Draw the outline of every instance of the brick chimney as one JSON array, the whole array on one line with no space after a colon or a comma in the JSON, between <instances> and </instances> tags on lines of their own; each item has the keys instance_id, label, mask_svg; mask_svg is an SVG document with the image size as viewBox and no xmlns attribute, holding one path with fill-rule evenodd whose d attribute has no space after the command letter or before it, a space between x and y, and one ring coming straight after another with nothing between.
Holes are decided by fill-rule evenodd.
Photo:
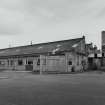
<instances>
[{"instance_id":1,"label":"brick chimney","mask_svg":"<svg viewBox=\"0 0 105 105\"><path fill-rule=\"evenodd\" d=\"M101 34L101 43L102 53L104 56L105 52L105 31L102 31Z\"/></svg>"},{"instance_id":2,"label":"brick chimney","mask_svg":"<svg viewBox=\"0 0 105 105\"><path fill-rule=\"evenodd\" d=\"M101 36L102 38L102 46L105 45L105 31L102 31L101 35L102 34L102 36Z\"/></svg>"}]
</instances>

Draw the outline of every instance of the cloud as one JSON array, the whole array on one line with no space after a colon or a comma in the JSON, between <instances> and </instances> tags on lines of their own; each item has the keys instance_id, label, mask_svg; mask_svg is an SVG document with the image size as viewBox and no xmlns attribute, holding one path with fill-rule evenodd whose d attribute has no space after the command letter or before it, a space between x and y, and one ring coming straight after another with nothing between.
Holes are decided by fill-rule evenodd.
<instances>
[{"instance_id":1,"label":"cloud","mask_svg":"<svg viewBox=\"0 0 105 105\"><path fill-rule=\"evenodd\" d=\"M25 10L24 9L24 8L23 4L21 0L0 0L0 35L18 35L22 33L23 33L24 29L23 31L24 19L24 15L21 11Z\"/></svg>"},{"instance_id":2,"label":"cloud","mask_svg":"<svg viewBox=\"0 0 105 105\"><path fill-rule=\"evenodd\" d=\"M21 42L27 40L35 39L35 41L40 40L50 40L50 38L55 40L57 37L59 41L59 38L63 38L62 39L66 37L64 34L67 33L74 33L89 32L87 31L92 32L98 30L98 33L101 28L102 24L104 28L104 26L102 23L104 19L98 19L102 21L101 24L99 20L97 23L97 18L98 16L103 18L104 16L105 1L103 0L0 0L0 35L13 35L17 37L12 37L16 40L21 40ZM72 37L72 35L67 35L67 38ZM18 35L22 35L23 39L19 37L18 36ZM25 36L25 40L24 38Z\"/></svg>"},{"instance_id":3,"label":"cloud","mask_svg":"<svg viewBox=\"0 0 105 105\"><path fill-rule=\"evenodd\" d=\"M55 24L60 24L63 22L71 21L77 19L77 20L82 17L83 17L86 12L88 9L88 7L91 2L91 1L95 1L93 0L0 0L0 35L7 34L5 35L21 34L22 32L26 32L25 33L29 30L32 31L37 27L42 27L47 25L47 26ZM33 30L31 29L32 27L33 29Z\"/></svg>"},{"instance_id":4,"label":"cloud","mask_svg":"<svg viewBox=\"0 0 105 105\"><path fill-rule=\"evenodd\" d=\"M14 10L17 11L15 10L22 11L24 10L24 0L0 0L0 7L3 8L7 9L8 10L12 10L12 11Z\"/></svg>"},{"instance_id":5,"label":"cloud","mask_svg":"<svg viewBox=\"0 0 105 105\"><path fill-rule=\"evenodd\" d=\"M22 25L24 20L23 17L24 19L23 15L17 12L12 11L2 8L0 8L0 35L13 35L18 34L22 32Z\"/></svg>"},{"instance_id":6,"label":"cloud","mask_svg":"<svg viewBox=\"0 0 105 105\"><path fill-rule=\"evenodd\" d=\"M88 16L94 19L103 18L104 18L105 12L104 14L105 8L105 0L92 0L87 7L87 11L85 11L85 16Z\"/></svg>"},{"instance_id":7,"label":"cloud","mask_svg":"<svg viewBox=\"0 0 105 105\"><path fill-rule=\"evenodd\" d=\"M101 10L99 12L99 6L100 8L102 4L104 4L103 0L101 0L101 2L98 1L100 0L0 0L0 35L7 35L20 34L29 31L27 32L32 31L37 27L50 26L54 24L59 24L68 22L83 19L83 20L88 18L96 16ZM103 12L102 13L103 15Z\"/></svg>"},{"instance_id":8,"label":"cloud","mask_svg":"<svg viewBox=\"0 0 105 105\"><path fill-rule=\"evenodd\" d=\"M90 0L43 0L45 1L41 0L27 0L27 4L26 5L27 11L30 11L28 12L34 15L37 15L45 19L45 20L56 21L56 22L60 20L61 21L63 21L67 19L71 19L83 13L85 8L86 8L87 4Z\"/></svg>"}]
</instances>

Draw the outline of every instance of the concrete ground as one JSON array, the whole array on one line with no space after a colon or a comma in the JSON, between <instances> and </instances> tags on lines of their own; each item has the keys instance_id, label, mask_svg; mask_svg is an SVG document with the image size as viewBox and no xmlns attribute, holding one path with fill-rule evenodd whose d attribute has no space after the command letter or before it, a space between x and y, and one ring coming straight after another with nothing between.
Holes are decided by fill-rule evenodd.
<instances>
[{"instance_id":1,"label":"concrete ground","mask_svg":"<svg viewBox=\"0 0 105 105\"><path fill-rule=\"evenodd\" d=\"M55 74L43 75L21 72L0 72L0 105L105 105L105 73L103 72L89 72L74 74Z\"/></svg>"}]
</instances>

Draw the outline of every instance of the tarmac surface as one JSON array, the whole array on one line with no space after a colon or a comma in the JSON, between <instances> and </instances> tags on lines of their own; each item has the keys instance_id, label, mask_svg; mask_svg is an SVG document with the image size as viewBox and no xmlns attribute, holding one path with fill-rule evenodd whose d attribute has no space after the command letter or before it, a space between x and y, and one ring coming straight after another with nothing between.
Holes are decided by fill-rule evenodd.
<instances>
[{"instance_id":1,"label":"tarmac surface","mask_svg":"<svg viewBox=\"0 0 105 105\"><path fill-rule=\"evenodd\" d=\"M0 105L105 105L105 72L99 72L101 71L93 72L87 72L75 74L48 74L41 75L37 74L33 74L30 72L11 72L8 71L4 72L0 72Z\"/></svg>"}]
</instances>

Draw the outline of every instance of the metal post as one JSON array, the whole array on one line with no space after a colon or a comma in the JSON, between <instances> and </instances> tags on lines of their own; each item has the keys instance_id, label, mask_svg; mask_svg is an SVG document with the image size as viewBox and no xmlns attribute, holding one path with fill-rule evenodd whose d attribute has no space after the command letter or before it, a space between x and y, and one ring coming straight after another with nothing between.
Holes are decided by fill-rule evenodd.
<instances>
[{"instance_id":1,"label":"metal post","mask_svg":"<svg viewBox=\"0 0 105 105\"><path fill-rule=\"evenodd\" d=\"M43 64L42 59L42 55L40 55L40 74L42 74L43 69L43 65L42 62Z\"/></svg>"}]
</instances>

